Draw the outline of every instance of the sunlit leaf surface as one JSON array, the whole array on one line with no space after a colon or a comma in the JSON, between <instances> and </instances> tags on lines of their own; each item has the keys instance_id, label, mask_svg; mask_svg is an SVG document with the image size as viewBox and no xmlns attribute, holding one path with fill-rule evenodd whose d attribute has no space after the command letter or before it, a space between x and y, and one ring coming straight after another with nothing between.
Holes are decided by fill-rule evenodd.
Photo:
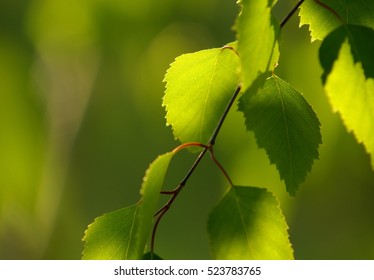
<instances>
[{"instance_id":1,"label":"sunlit leaf surface","mask_svg":"<svg viewBox=\"0 0 374 280\"><path fill-rule=\"evenodd\" d=\"M325 72L323 78L325 90L333 110L339 113L348 131L352 131L359 143L363 143L366 150L371 156L371 163L374 170L374 38L374 30L372 29L360 26L348 26L339 28L330 34L323 42L320 49L320 60Z\"/></svg>"},{"instance_id":2,"label":"sunlit leaf surface","mask_svg":"<svg viewBox=\"0 0 374 280\"><path fill-rule=\"evenodd\" d=\"M346 0L342 1L332 0L324 0L320 1L333 9L339 16L341 20L333 13L313 0L306 0L302 5L299 13L300 19L300 26L308 25L310 32L312 41L324 39L329 33L342 24L342 20L345 23L362 25L374 28L374 1L370 0Z\"/></svg>"},{"instance_id":3,"label":"sunlit leaf surface","mask_svg":"<svg viewBox=\"0 0 374 280\"><path fill-rule=\"evenodd\" d=\"M229 191L214 209L209 218L208 227L211 250L214 259L293 259L293 250L288 238L287 225L276 198L269 192L265 189L253 187L244 187L234 186Z\"/></svg>"},{"instance_id":4,"label":"sunlit leaf surface","mask_svg":"<svg viewBox=\"0 0 374 280\"><path fill-rule=\"evenodd\" d=\"M238 18L236 27L237 31L238 49L242 64L243 86L243 90L247 89L259 75L273 69L278 60L279 56L278 42L277 41L279 33L279 25L275 21L270 11L277 1L269 0L261 0L255 1L243 0L239 2L243 8Z\"/></svg>"},{"instance_id":5,"label":"sunlit leaf surface","mask_svg":"<svg viewBox=\"0 0 374 280\"><path fill-rule=\"evenodd\" d=\"M174 136L182 142L190 142L194 141L203 143L207 143L219 120L226 106L239 83L239 76L238 72L240 63L237 55L231 48L216 48L178 56L171 65L165 77L166 85L166 90L162 105L166 107L166 116L167 124L172 126Z\"/></svg>"},{"instance_id":6,"label":"sunlit leaf surface","mask_svg":"<svg viewBox=\"0 0 374 280\"><path fill-rule=\"evenodd\" d=\"M121 209L103 215L95 219L93 223L88 226L83 240L86 242L83 254L83 259L100 259L105 260L124 259L128 259L134 256L132 244L134 244L134 240L136 233L136 221L138 218L139 205L136 205Z\"/></svg>"}]
</instances>

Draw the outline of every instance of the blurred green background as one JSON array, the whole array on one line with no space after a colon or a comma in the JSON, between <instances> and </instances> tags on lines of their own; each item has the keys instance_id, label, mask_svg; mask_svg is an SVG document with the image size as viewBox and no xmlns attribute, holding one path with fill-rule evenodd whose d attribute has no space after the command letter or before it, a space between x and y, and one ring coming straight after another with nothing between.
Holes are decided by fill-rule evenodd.
<instances>
[{"instance_id":1,"label":"blurred green background","mask_svg":"<svg viewBox=\"0 0 374 280\"><path fill-rule=\"evenodd\" d=\"M82 237L87 226L97 216L135 203L139 197L139 190L144 172L156 156L172 149L178 144L173 138L170 128L166 127L161 100L164 90L163 75L174 58L183 53L222 46L236 38L232 28L238 9L235 0L193 0L187 1L165 0L79 0L0 0L0 259L80 259L83 246ZM282 31L280 64L276 72L305 95L316 111L321 121L324 145L320 147L320 157L294 199L288 196L276 170L269 162L264 151L257 149L253 135L245 131L242 115L234 109L229 115L217 140L216 155L227 170L235 184L268 187L278 196L290 227L290 236L297 259L374 259L374 173L371 169L369 157L351 134L346 132L338 116L332 113L320 82L321 70L318 61L318 42L311 44L307 27L298 28L299 22L296 14ZM171 210L161 222L156 239L156 253L167 259L209 259L206 223L207 216L226 186L225 180L216 167L206 157ZM174 158L166 182L167 187L175 187L195 158L186 152ZM281 1L275 11L279 21L297 1Z\"/></svg>"}]
</instances>

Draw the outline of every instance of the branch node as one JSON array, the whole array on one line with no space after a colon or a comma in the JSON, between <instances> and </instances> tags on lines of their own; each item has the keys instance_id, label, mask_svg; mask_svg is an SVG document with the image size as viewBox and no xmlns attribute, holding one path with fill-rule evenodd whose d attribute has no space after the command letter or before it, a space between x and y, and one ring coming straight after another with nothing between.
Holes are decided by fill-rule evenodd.
<instances>
[{"instance_id":1,"label":"branch node","mask_svg":"<svg viewBox=\"0 0 374 280\"><path fill-rule=\"evenodd\" d=\"M161 191L160 194L168 194L172 197L156 212L154 216L156 219L153 229L151 239L151 257L154 253L154 245L156 233L159 223L162 218L169 209L180 192L186 184L188 180L204 156L207 151L209 151L213 160L224 174L232 187L232 183L227 173L223 168L219 162L215 158L213 152L213 147L218 134L226 117L241 89L241 85L239 84L230 100L217 124L217 125L207 145L198 142L194 142L184 143L176 148L171 152L175 153L185 148L192 146L198 146L203 148L188 172L175 189L171 191ZM228 45L227 48L231 48Z\"/></svg>"}]
</instances>

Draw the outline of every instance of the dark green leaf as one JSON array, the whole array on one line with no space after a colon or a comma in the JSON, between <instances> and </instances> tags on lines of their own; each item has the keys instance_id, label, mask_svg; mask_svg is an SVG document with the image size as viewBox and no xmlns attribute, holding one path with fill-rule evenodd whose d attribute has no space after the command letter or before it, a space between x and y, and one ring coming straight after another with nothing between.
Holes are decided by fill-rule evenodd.
<instances>
[{"instance_id":1,"label":"dark green leaf","mask_svg":"<svg viewBox=\"0 0 374 280\"><path fill-rule=\"evenodd\" d=\"M301 94L284 81L274 75L268 78L262 88L257 85L254 90L251 89L240 98L239 109L244 113L247 129L254 132L257 140L258 146L265 149L269 157L270 161L276 165L282 179L285 181L287 190L291 195L294 195L298 187L304 180L308 171L310 171L314 160L318 158L318 148L321 143L320 123L314 111Z\"/></svg>"},{"instance_id":2,"label":"dark green leaf","mask_svg":"<svg viewBox=\"0 0 374 280\"><path fill-rule=\"evenodd\" d=\"M264 189L253 187L242 187L234 186L229 191L215 208L209 217L208 228L211 249L214 259L293 259L293 250L289 240L287 231L288 227L279 207L278 201L271 193Z\"/></svg>"}]
</instances>

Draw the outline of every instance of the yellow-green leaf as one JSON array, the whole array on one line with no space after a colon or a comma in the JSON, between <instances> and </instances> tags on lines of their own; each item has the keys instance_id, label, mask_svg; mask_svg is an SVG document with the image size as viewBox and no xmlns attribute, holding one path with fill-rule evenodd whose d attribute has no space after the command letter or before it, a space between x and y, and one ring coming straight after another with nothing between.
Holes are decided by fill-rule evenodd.
<instances>
[{"instance_id":1,"label":"yellow-green leaf","mask_svg":"<svg viewBox=\"0 0 374 280\"><path fill-rule=\"evenodd\" d=\"M243 85L243 91L247 89L258 76L271 70L275 67L279 57L279 45L278 47L279 26L272 15L271 10L277 1L269 0L259 0L253 1L247 0L240 1L242 8L238 18L236 27L237 31L238 49L242 65Z\"/></svg>"},{"instance_id":2,"label":"yellow-green leaf","mask_svg":"<svg viewBox=\"0 0 374 280\"><path fill-rule=\"evenodd\" d=\"M82 259L97 259L106 260L127 259L138 258L137 254L134 254L134 246L137 230L136 220L138 219L139 205L134 205L129 207L123 208L103 215L95 219L93 223L88 226L83 239L85 243Z\"/></svg>"},{"instance_id":3,"label":"yellow-green leaf","mask_svg":"<svg viewBox=\"0 0 374 280\"><path fill-rule=\"evenodd\" d=\"M194 142L207 143L219 120L226 106L238 85L240 81L239 74L240 61L236 53L230 48L216 48L183 55L177 57L168 70L165 77L166 85L166 91L163 100L163 105L166 109L166 116L167 124L172 126L174 136L182 142Z\"/></svg>"},{"instance_id":4,"label":"yellow-green leaf","mask_svg":"<svg viewBox=\"0 0 374 280\"><path fill-rule=\"evenodd\" d=\"M325 71L323 78L325 91L329 99L331 105L334 111L339 113L348 131L352 131L358 142L363 143L364 147L371 157L371 163L374 170L374 63L374 39L374 30L360 26L346 26L337 29L328 36L323 42L320 49L320 57L321 63Z\"/></svg>"},{"instance_id":5,"label":"yellow-green leaf","mask_svg":"<svg viewBox=\"0 0 374 280\"><path fill-rule=\"evenodd\" d=\"M332 12L328 9L319 4L313 0L306 0L302 5L299 13L300 19L300 26L308 25L311 37L311 41L324 39L330 32L344 23L362 25L369 27L374 28L374 1L370 0L321 0L322 3L327 5L338 14L341 20Z\"/></svg>"}]
</instances>

